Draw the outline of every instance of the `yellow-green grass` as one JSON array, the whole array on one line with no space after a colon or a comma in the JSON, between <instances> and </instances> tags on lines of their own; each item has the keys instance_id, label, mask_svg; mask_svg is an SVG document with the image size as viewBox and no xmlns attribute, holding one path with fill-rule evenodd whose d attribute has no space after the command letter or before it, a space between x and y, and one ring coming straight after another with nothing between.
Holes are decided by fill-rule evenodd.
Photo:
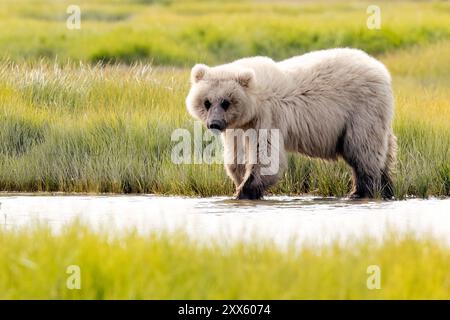
<instances>
[{"instance_id":1,"label":"yellow-green grass","mask_svg":"<svg viewBox=\"0 0 450 320\"><path fill-rule=\"evenodd\" d=\"M42 57L77 60L88 62L118 62L131 63L137 60L152 61L156 64L188 66L197 61L216 63L251 55L268 55L278 59L293 56L310 50L340 46L358 47L375 54L450 38L450 3L442 1L419 2L397 1L376 1L381 10L381 30L368 30L366 23L368 17L367 8L374 3L370 1L258 1L245 0L223 1L159 0L80 0L75 3L81 8L81 30L71 30L66 27L66 21L69 16L66 10L74 1L34 0L4 0L0 6L0 55L18 61L38 60Z\"/></svg>"},{"instance_id":2,"label":"yellow-green grass","mask_svg":"<svg viewBox=\"0 0 450 320\"><path fill-rule=\"evenodd\" d=\"M379 2L382 13L382 30L366 29L367 3L334 1L307 2L201 1L78 1L82 12L82 30L68 30L65 25L67 1L17 0L8 0L0 8L0 116L0 189L11 191L132 192L201 195L232 194L232 186L220 165L174 165L170 159L171 144L170 135L175 128L192 128L193 123L184 109L184 99L188 89L188 68L169 65L189 66L196 62L218 63L248 55L266 54L279 59L314 49L338 46L355 46L377 54L393 72L397 104L395 131L399 138L399 163L396 178L396 196L400 198L410 195L425 197L430 195L445 196L450 195L449 132L450 41L450 4L441 2ZM350 172L343 162L333 164L292 156L285 179L271 192L295 194L309 192L324 195L342 196L350 190ZM105 66L91 64L98 61L126 63ZM149 67L148 61L164 66Z\"/></svg>"},{"instance_id":3,"label":"yellow-green grass","mask_svg":"<svg viewBox=\"0 0 450 320\"><path fill-rule=\"evenodd\" d=\"M338 299L450 299L449 247L431 236L418 238L411 234L396 236L391 232L382 243L367 237L359 241L344 243L334 242L323 247L307 244L281 249L268 240L246 243L239 241L225 245L219 241L195 242L181 232L152 234L145 236L133 232L112 236L110 232L93 232L83 225L72 224L56 234L44 227L23 228L11 231L0 229L0 299ZM376 282L372 277L377 273L368 266L379 266L381 289L369 290L367 286L368 279L372 289ZM81 290L71 290L77 283L74 276L80 274ZM68 267L78 265L80 273Z\"/></svg>"},{"instance_id":4,"label":"yellow-green grass","mask_svg":"<svg viewBox=\"0 0 450 320\"><path fill-rule=\"evenodd\" d=\"M193 121L186 112L184 102L189 86L188 79L189 70L170 67L151 67L143 63L134 66L114 65L104 67L75 63L59 65L49 62L31 62L25 63L3 62L0 66L0 189L10 191L123 192L177 194L202 196L232 194L233 188L221 165L177 165L172 163L170 155L174 144L169 137L175 128L193 129ZM450 195L450 89L450 74L449 69L450 43L446 41L422 47L416 47L384 55L380 57L392 71L396 106L394 130L398 137L399 151L395 193L398 198L412 195L421 197ZM289 161L289 168L283 180L271 191L275 193L297 194L302 193L343 196L351 189L350 169L342 162L330 163L293 155Z\"/></svg>"}]
</instances>

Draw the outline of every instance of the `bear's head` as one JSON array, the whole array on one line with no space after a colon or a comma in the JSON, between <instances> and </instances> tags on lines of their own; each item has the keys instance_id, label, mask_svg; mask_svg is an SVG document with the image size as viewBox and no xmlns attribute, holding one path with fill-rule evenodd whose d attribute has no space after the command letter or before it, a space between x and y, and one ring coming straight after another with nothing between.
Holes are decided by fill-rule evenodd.
<instances>
[{"instance_id":1,"label":"bear's head","mask_svg":"<svg viewBox=\"0 0 450 320\"><path fill-rule=\"evenodd\" d=\"M186 99L187 110L193 117L202 121L208 129L214 129L222 131L229 129L241 128L250 122L254 117L254 100L255 74L252 69L236 66L231 64L214 67L209 67L203 64L196 64L191 71L191 87L188 95Z\"/></svg>"}]
</instances>

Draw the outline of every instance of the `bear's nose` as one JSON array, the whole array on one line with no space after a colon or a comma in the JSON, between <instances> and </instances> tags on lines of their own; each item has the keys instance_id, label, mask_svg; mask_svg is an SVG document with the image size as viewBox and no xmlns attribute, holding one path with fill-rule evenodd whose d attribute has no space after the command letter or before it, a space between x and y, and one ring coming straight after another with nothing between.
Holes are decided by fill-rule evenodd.
<instances>
[{"instance_id":1,"label":"bear's nose","mask_svg":"<svg viewBox=\"0 0 450 320\"><path fill-rule=\"evenodd\" d=\"M207 124L208 129L214 130L218 130L222 131L225 127L224 123L220 121L213 121Z\"/></svg>"}]
</instances>

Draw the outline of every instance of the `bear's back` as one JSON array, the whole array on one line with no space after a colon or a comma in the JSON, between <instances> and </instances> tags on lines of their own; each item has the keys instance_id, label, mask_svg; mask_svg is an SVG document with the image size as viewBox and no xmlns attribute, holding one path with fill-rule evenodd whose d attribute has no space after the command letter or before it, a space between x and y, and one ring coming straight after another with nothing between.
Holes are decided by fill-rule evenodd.
<instances>
[{"instance_id":1,"label":"bear's back","mask_svg":"<svg viewBox=\"0 0 450 320\"><path fill-rule=\"evenodd\" d=\"M324 50L315 51L294 57L278 62L277 65L282 71L291 74L298 74L325 71L329 71L333 73L337 76L348 74L350 72L360 73L370 77L374 77L387 82L391 80L389 73L383 64L378 61L359 49L345 48L336 48Z\"/></svg>"},{"instance_id":2,"label":"bear's back","mask_svg":"<svg viewBox=\"0 0 450 320\"><path fill-rule=\"evenodd\" d=\"M230 63L234 66L252 69L255 73L255 77L258 88L263 91L273 91L277 87L281 87L285 86L289 79L286 73L281 70L278 65L275 61L268 57L260 56L253 57L243 58Z\"/></svg>"}]
</instances>

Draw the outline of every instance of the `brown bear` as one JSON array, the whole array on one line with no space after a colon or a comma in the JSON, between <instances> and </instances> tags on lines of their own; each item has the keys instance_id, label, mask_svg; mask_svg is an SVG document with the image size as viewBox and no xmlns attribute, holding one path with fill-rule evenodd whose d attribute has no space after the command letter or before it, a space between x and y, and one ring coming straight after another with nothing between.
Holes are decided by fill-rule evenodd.
<instances>
[{"instance_id":1,"label":"brown bear","mask_svg":"<svg viewBox=\"0 0 450 320\"><path fill-rule=\"evenodd\" d=\"M224 144L225 157L232 160L225 163L227 173L236 185L236 196L240 199L260 199L266 189L276 183L286 169L286 152L298 152L311 157L334 160L341 156L352 168L354 185L352 197L375 197L379 195L385 198L393 197L392 171L396 155L396 138L392 130L392 122L394 106L390 74L382 63L357 49L338 48L313 52L278 62L266 57L253 57L241 59L228 64L211 67L201 64L195 65L191 72L191 88L186 100L187 108L190 114L204 123L208 128L221 131ZM261 154L260 142L250 143L244 133L250 129L257 131L277 129L280 137L267 136L268 145L275 145L279 163L277 171L269 174L262 174L262 166L258 161ZM237 154L241 151L247 154L252 151L256 151L255 161L249 161L249 155L243 163L237 162ZM241 140L240 147L236 147L236 140Z\"/></svg>"}]
</instances>

